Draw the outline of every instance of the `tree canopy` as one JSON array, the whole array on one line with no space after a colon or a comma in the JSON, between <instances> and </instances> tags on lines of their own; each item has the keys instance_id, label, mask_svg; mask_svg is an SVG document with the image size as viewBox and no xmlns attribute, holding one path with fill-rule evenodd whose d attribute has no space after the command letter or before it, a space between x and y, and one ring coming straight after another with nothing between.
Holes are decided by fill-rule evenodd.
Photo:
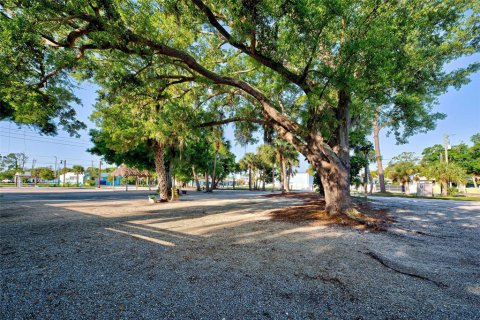
<instances>
[{"instance_id":1,"label":"tree canopy","mask_svg":"<svg viewBox=\"0 0 480 320\"><path fill-rule=\"evenodd\" d=\"M404 152L399 155L394 157L393 157L385 171L387 177L391 178L393 180L402 184L403 188L405 188L408 182L412 181L414 175L420 171L417 165L418 159L413 152ZM407 192L406 188L403 192Z\"/></svg>"},{"instance_id":2,"label":"tree canopy","mask_svg":"<svg viewBox=\"0 0 480 320\"><path fill-rule=\"evenodd\" d=\"M294 146L317 170L324 186L327 211L332 214L344 212L351 207L349 191L350 150L349 135L373 120L379 106L395 105L392 128L409 127L418 112L446 87L465 83L470 73L478 70L479 64L475 63L463 69L445 71L444 65L459 57L479 52L479 4L468 0L436 1L319 1L212 1L208 0L172 1L68 1L61 3L53 1L1 1L2 21L7 31L16 30L6 37L13 48L25 43L24 39L31 39L34 45L26 46L23 65L36 64L35 51L47 51L46 76L41 72L36 78L57 84L64 90L68 85L60 85L64 75L79 70L96 74L101 73L91 63L110 61L124 55L129 61L123 70L127 78L151 69L164 79L185 79L206 88L203 93L216 115L214 120L217 124L242 121L251 125L272 127L279 137ZM26 76L20 79L21 85L32 84ZM148 62L135 67L133 61ZM188 111L193 116L198 107ZM248 134L239 135L248 141ZM13 70L7 65L7 73Z\"/></svg>"},{"instance_id":3,"label":"tree canopy","mask_svg":"<svg viewBox=\"0 0 480 320\"><path fill-rule=\"evenodd\" d=\"M453 163L458 166L463 170L465 175L470 175L475 186L478 185L476 181L480 176L480 143L479 134L477 133L470 138L472 145L470 146L463 142L452 146L448 151L448 162ZM433 146L425 148L422 152L421 164L425 167L432 166L437 163L445 162L445 153L444 146L437 144Z\"/></svg>"}]
</instances>

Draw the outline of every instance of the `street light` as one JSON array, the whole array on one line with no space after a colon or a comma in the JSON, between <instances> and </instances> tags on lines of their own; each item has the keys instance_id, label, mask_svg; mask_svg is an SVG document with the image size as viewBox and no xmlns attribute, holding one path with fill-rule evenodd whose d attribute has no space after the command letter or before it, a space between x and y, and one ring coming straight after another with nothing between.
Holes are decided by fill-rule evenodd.
<instances>
[{"instance_id":1,"label":"street light","mask_svg":"<svg viewBox=\"0 0 480 320\"><path fill-rule=\"evenodd\" d=\"M65 179L66 169L66 160L61 160L60 163L61 165L63 162L64 166L63 179L62 187L65 187L65 181L66 177Z\"/></svg>"},{"instance_id":2,"label":"street light","mask_svg":"<svg viewBox=\"0 0 480 320\"><path fill-rule=\"evenodd\" d=\"M56 183L58 178L57 165L57 156L54 156L55 160L55 166L54 173L55 175L54 180L55 185Z\"/></svg>"}]
</instances>

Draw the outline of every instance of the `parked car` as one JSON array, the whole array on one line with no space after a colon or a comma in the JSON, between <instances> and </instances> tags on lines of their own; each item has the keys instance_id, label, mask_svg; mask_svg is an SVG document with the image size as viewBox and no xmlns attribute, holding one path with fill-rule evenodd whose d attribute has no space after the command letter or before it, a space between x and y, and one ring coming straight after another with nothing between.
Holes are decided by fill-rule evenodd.
<instances>
[{"instance_id":1,"label":"parked car","mask_svg":"<svg viewBox=\"0 0 480 320\"><path fill-rule=\"evenodd\" d=\"M0 182L5 183L12 183L13 181L9 179L4 179Z\"/></svg>"}]
</instances>

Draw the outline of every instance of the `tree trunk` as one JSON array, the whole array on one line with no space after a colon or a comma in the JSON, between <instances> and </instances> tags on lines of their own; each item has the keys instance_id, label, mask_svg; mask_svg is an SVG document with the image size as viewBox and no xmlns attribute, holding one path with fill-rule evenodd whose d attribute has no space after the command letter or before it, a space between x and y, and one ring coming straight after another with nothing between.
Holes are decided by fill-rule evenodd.
<instances>
[{"instance_id":1,"label":"tree trunk","mask_svg":"<svg viewBox=\"0 0 480 320\"><path fill-rule=\"evenodd\" d=\"M364 168L364 176L363 180L364 188L364 196L365 202L367 201L368 193L368 163Z\"/></svg>"},{"instance_id":2,"label":"tree trunk","mask_svg":"<svg viewBox=\"0 0 480 320\"><path fill-rule=\"evenodd\" d=\"M76 182L78 188L79 186L79 174L77 174L76 177Z\"/></svg>"},{"instance_id":3,"label":"tree trunk","mask_svg":"<svg viewBox=\"0 0 480 320\"><path fill-rule=\"evenodd\" d=\"M334 163L329 164L330 171L324 167L317 169L324 189L326 206L325 211L331 216L339 214L344 212L351 207L350 188L350 182L349 171L344 170Z\"/></svg>"},{"instance_id":4,"label":"tree trunk","mask_svg":"<svg viewBox=\"0 0 480 320\"><path fill-rule=\"evenodd\" d=\"M285 184L284 179L284 172L283 163L284 165L283 154L281 150L278 154L278 158L280 174L279 173L280 183L280 189L281 193L283 193L285 192L284 185Z\"/></svg>"},{"instance_id":5,"label":"tree trunk","mask_svg":"<svg viewBox=\"0 0 480 320\"><path fill-rule=\"evenodd\" d=\"M266 189L265 184L266 176L265 178L266 171L265 173L265 168L263 165L262 172L262 191L265 191Z\"/></svg>"},{"instance_id":6,"label":"tree trunk","mask_svg":"<svg viewBox=\"0 0 480 320\"><path fill-rule=\"evenodd\" d=\"M212 189L217 189L218 185L218 184L221 180L217 177L215 178L215 182L212 186Z\"/></svg>"},{"instance_id":7,"label":"tree trunk","mask_svg":"<svg viewBox=\"0 0 480 320\"><path fill-rule=\"evenodd\" d=\"M286 162L284 158L282 158L282 163L281 161L282 167L282 175L283 187L282 192L290 192L288 182L287 175Z\"/></svg>"},{"instance_id":8,"label":"tree trunk","mask_svg":"<svg viewBox=\"0 0 480 320\"><path fill-rule=\"evenodd\" d=\"M249 191L252 191L252 176L251 167L249 166L248 168L249 182L248 181L249 187Z\"/></svg>"},{"instance_id":9,"label":"tree trunk","mask_svg":"<svg viewBox=\"0 0 480 320\"><path fill-rule=\"evenodd\" d=\"M477 188L476 177L477 176L472 176L472 181L474 185L474 188Z\"/></svg>"},{"instance_id":10,"label":"tree trunk","mask_svg":"<svg viewBox=\"0 0 480 320\"><path fill-rule=\"evenodd\" d=\"M205 188L205 192L210 192L209 181L209 174L208 170L206 170L205 177L206 184Z\"/></svg>"},{"instance_id":11,"label":"tree trunk","mask_svg":"<svg viewBox=\"0 0 480 320\"><path fill-rule=\"evenodd\" d=\"M379 136L380 128L376 122L374 122L374 136L375 154L377 166L378 176L380 187L380 192L384 193L386 192L385 181L384 177L382 160L380 148Z\"/></svg>"},{"instance_id":12,"label":"tree trunk","mask_svg":"<svg viewBox=\"0 0 480 320\"><path fill-rule=\"evenodd\" d=\"M171 198L170 200L172 201L176 199L175 186L175 182L173 174L173 158L169 160L168 175L168 182L167 180L169 190L171 191Z\"/></svg>"},{"instance_id":13,"label":"tree trunk","mask_svg":"<svg viewBox=\"0 0 480 320\"><path fill-rule=\"evenodd\" d=\"M370 182L370 190L369 194L372 195L373 195L373 187L374 187L372 175L370 169L369 171L369 167L367 167L368 169L368 178Z\"/></svg>"},{"instance_id":14,"label":"tree trunk","mask_svg":"<svg viewBox=\"0 0 480 320\"><path fill-rule=\"evenodd\" d=\"M316 162L319 164L317 171L320 176L322 184L324 188L326 206L325 210L331 216L345 213L352 205L350 193L350 157L349 136L350 122L349 109L350 98L345 90L339 90L338 95L338 105L335 111L335 116L338 122L338 126L335 131L335 140L332 146L332 150L334 154L329 153L319 156L329 161L322 160Z\"/></svg>"},{"instance_id":15,"label":"tree trunk","mask_svg":"<svg viewBox=\"0 0 480 320\"><path fill-rule=\"evenodd\" d=\"M442 196L448 196L448 184L447 182L443 182L442 180L441 184L442 188L441 192Z\"/></svg>"},{"instance_id":16,"label":"tree trunk","mask_svg":"<svg viewBox=\"0 0 480 320\"><path fill-rule=\"evenodd\" d=\"M165 169L164 160L164 151L165 147L163 143L156 141L154 143L154 158L158 184L159 195L160 201L164 202L169 200L168 199L167 173Z\"/></svg>"},{"instance_id":17,"label":"tree trunk","mask_svg":"<svg viewBox=\"0 0 480 320\"><path fill-rule=\"evenodd\" d=\"M213 165L212 182L212 189L216 189L216 173L217 157L218 153L219 145L218 143L215 143L215 148L214 161Z\"/></svg>"},{"instance_id":18,"label":"tree trunk","mask_svg":"<svg viewBox=\"0 0 480 320\"><path fill-rule=\"evenodd\" d=\"M275 175L274 164L272 167L272 190L270 191L274 192L275 190Z\"/></svg>"},{"instance_id":19,"label":"tree trunk","mask_svg":"<svg viewBox=\"0 0 480 320\"><path fill-rule=\"evenodd\" d=\"M192 171L194 178L195 183L196 185L196 189L197 191L201 191L200 183L199 182L198 175L197 175L195 170L195 166L192 166Z\"/></svg>"},{"instance_id":20,"label":"tree trunk","mask_svg":"<svg viewBox=\"0 0 480 320\"><path fill-rule=\"evenodd\" d=\"M287 183L288 189L290 192L291 179L293 176L293 169L291 164L290 163L287 167Z\"/></svg>"},{"instance_id":21,"label":"tree trunk","mask_svg":"<svg viewBox=\"0 0 480 320\"><path fill-rule=\"evenodd\" d=\"M167 176L167 188L170 189L173 187L172 181L173 183L172 174L172 160L170 159L169 163L168 161Z\"/></svg>"},{"instance_id":22,"label":"tree trunk","mask_svg":"<svg viewBox=\"0 0 480 320\"><path fill-rule=\"evenodd\" d=\"M404 182L402 182L402 192L405 194L409 194L408 185L408 181Z\"/></svg>"}]
</instances>

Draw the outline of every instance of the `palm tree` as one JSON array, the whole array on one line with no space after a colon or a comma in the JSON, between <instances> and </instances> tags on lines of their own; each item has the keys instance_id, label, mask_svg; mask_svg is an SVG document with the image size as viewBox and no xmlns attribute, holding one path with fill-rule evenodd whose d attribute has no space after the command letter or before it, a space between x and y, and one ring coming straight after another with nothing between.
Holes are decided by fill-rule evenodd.
<instances>
[{"instance_id":1,"label":"palm tree","mask_svg":"<svg viewBox=\"0 0 480 320\"><path fill-rule=\"evenodd\" d=\"M373 181L369 166L370 163L376 160L374 155L372 152L374 148L371 142L364 140L354 146L354 151L360 156L364 159L364 175L363 180L364 194L365 200L367 200L368 192L368 182L370 179L370 196L373 192Z\"/></svg>"},{"instance_id":2,"label":"palm tree","mask_svg":"<svg viewBox=\"0 0 480 320\"><path fill-rule=\"evenodd\" d=\"M73 167L73 171L75 175L76 173L76 180L77 188L79 185L79 175L84 173L85 171L84 167L83 167L79 165L74 165Z\"/></svg>"},{"instance_id":3,"label":"palm tree","mask_svg":"<svg viewBox=\"0 0 480 320\"><path fill-rule=\"evenodd\" d=\"M264 163L271 168L272 180L272 190L271 190L273 193L275 186L275 165L277 161L276 156L276 152L275 147L271 144L263 144L257 148L257 153L262 161Z\"/></svg>"},{"instance_id":4,"label":"palm tree","mask_svg":"<svg viewBox=\"0 0 480 320\"><path fill-rule=\"evenodd\" d=\"M31 178L35 179L34 180L34 186L38 185L37 184L37 181L39 177L40 173L40 168L33 168L30 170Z\"/></svg>"},{"instance_id":5,"label":"palm tree","mask_svg":"<svg viewBox=\"0 0 480 320\"><path fill-rule=\"evenodd\" d=\"M224 143L223 138L223 131L222 127L214 127L212 134L210 137L211 142L212 140L214 151L214 160L213 164L212 183L212 189L216 189L216 183L217 185L216 177L216 173L218 154L220 150Z\"/></svg>"},{"instance_id":6,"label":"palm tree","mask_svg":"<svg viewBox=\"0 0 480 320\"><path fill-rule=\"evenodd\" d=\"M248 170L249 180L248 185L249 183L249 189L251 192L252 188L252 170L255 165L255 161L256 161L254 153L248 152L249 153L245 153L244 157L240 160L239 164L241 169L244 170Z\"/></svg>"},{"instance_id":7,"label":"palm tree","mask_svg":"<svg viewBox=\"0 0 480 320\"><path fill-rule=\"evenodd\" d=\"M287 177L287 184L286 182L287 189L289 192L290 181L291 177L293 177L295 173L296 175L296 169L294 172L294 168L299 166L299 158L298 160L299 154L297 150L292 147L294 146L289 145L284 155L284 158L287 165L286 175Z\"/></svg>"},{"instance_id":8,"label":"palm tree","mask_svg":"<svg viewBox=\"0 0 480 320\"><path fill-rule=\"evenodd\" d=\"M441 190L442 196L448 196L448 182L455 182L459 183L464 182L467 175L464 169L455 163L439 162L434 162L427 165L423 170L423 174L429 178L433 178L437 182L441 183Z\"/></svg>"},{"instance_id":9,"label":"palm tree","mask_svg":"<svg viewBox=\"0 0 480 320\"><path fill-rule=\"evenodd\" d=\"M276 151L276 155L278 163L281 167L282 193L290 191L288 183L287 174L287 164L291 163L295 163L295 159L298 163L298 156L299 154L293 146L285 141L278 138L274 140L273 145Z\"/></svg>"},{"instance_id":10,"label":"palm tree","mask_svg":"<svg viewBox=\"0 0 480 320\"><path fill-rule=\"evenodd\" d=\"M418 172L418 166L416 165L417 159L413 153L409 152L403 152L403 153L393 158L392 159L389 164L385 171L385 175L395 181L401 183L403 192L408 194L407 183L411 181L410 177Z\"/></svg>"}]
</instances>

